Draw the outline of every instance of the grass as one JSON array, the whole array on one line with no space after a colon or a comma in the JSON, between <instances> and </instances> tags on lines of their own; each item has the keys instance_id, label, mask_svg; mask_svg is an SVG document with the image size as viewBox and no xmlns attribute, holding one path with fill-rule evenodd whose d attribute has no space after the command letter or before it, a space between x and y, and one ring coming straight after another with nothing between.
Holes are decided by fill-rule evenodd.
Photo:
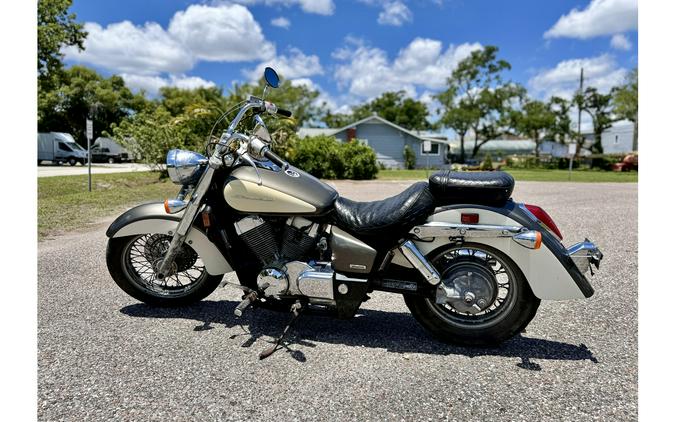
<instances>
[{"instance_id":1,"label":"grass","mask_svg":"<svg viewBox=\"0 0 675 422\"><path fill-rule=\"evenodd\" d=\"M616 182L623 183L625 182L634 183L638 181L638 172L618 172L586 170L572 170L571 182ZM528 169L504 169L514 177L516 181L540 181L563 182L569 181L568 170ZM427 170L379 170L377 178L381 180L423 180L427 179ZM430 175L438 170L429 170L428 174Z\"/></svg>"},{"instance_id":2,"label":"grass","mask_svg":"<svg viewBox=\"0 0 675 422\"><path fill-rule=\"evenodd\" d=\"M101 219L119 213L137 204L154 201L159 201L177 194L179 187L166 179L160 181L158 172L132 172L128 173L102 174L92 175L92 192L88 192L88 179L86 175L49 177L38 178L38 239L68 231L98 224Z\"/></svg>"}]
</instances>

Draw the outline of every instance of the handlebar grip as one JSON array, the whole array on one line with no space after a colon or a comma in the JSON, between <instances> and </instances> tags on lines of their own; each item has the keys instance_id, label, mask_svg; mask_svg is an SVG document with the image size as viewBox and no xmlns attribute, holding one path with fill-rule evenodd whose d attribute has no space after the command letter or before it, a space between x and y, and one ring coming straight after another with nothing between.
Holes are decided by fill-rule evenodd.
<instances>
[{"instance_id":1,"label":"handlebar grip","mask_svg":"<svg viewBox=\"0 0 675 422\"><path fill-rule=\"evenodd\" d=\"M292 112L291 111L279 108L276 113L276 114L281 115L286 117L290 117L292 116Z\"/></svg>"},{"instance_id":2,"label":"handlebar grip","mask_svg":"<svg viewBox=\"0 0 675 422\"><path fill-rule=\"evenodd\" d=\"M287 162L277 155L270 150L266 148L263 154L263 155L271 161L280 167L285 170L289 166Z\"/></svg>"}]
</instances>

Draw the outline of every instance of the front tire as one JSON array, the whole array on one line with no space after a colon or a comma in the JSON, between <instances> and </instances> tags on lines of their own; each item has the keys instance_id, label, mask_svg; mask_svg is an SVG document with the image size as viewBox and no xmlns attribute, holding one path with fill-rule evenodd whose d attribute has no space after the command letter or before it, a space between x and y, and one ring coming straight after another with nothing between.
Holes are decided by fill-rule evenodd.
<instances>
[{"instance_id":1,"label":"front tire","mask_svg":"<svg viewBox=\"0 0 675 422\"><path fill-rule=\"evenodd\" d=\"M74 166L78 163L78 159L77 161L76 159L71 157L71 158L68 159L68 162L70 166Z\"/></svg>"},{"instance_id":2,"label":"front tire","mask_svg":"<svg viewBox=\"0 0 675 422\"><path fill-rule=\"evenodd\" d=\"M109 239L107 248L106 259L109 272L116 284L129 295L149 305L167 307L173 307L187 305L202 300L213 292L218 287L223 275L213 276L207 273L203 263L194 250L189 245L184 244L174 263L174 274L161 281L155 278L153 267L164 254L171 240L170 236L159 234L147 234Z\"/></svg>"},{"instance_id":3,"label":"front tire","mask_svg":"<svg viewBox=\"0 0 675 422\"><path fill-rule=\"evenodd\" d=\"M492 283L492 299L481 312L462 310L458 310L449 304L436 304L435 299L418 296L405 296L405 302L415 319L436 338L444 342L464 346L494 346L523 331L536 314L540 301L533 293L523 273L509 257L497 249L481 244L466 243L459 246L446 245L432 252L428 258L440 274L443 283L451 283L453 276L460 280L466 280L466 274L480 281L481 273L485 284Z\"/></svg>"}]
</instances>

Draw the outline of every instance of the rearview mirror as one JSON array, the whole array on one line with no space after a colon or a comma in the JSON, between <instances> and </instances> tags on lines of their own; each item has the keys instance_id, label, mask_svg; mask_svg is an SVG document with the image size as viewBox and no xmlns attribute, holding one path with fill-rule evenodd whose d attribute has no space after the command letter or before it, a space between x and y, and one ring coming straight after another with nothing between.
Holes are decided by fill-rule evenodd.
<instances>
[{"instance_id":1,"label":"rearview mirror","mask_svg":"<svg viewBox=\"0 0 675 422\"><path fill-rule=\"evenodd\" d=\"M278 88L279 84L279 77L275 70L270 67L266 67L264 71L264 77L266 81L267 85L268 85L273 88Z\"/></svg>"}]
</instances>

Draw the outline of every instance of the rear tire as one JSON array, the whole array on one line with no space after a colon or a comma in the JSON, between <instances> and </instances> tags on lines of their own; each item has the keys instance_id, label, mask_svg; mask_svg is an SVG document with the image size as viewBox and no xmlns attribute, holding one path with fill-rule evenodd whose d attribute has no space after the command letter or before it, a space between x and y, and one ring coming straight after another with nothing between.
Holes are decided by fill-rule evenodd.
<instances>
[{"instance_id":1,"label":"rear tire","mask_svg":"<svg viewBox=\"0 0 675 422\"><path fill-rule=\"evenodd\" d=\"M167 287L163 290L160 284L148 283L147 275L143 276L139 272L136 259L142 255L148 256L147 248L143 245L139 246L139 239L153 235L138 235L109 239L107 248L106 259L109 272L116 284L129 295L149 305L167 307L183 306L200 301L212 293L219 285L223 275L212 276L207 273L205 268L192 284L188 284L181 292L177 286ZM196 255L190 246L184 243L183 248L190 251ZM195 262L186 272L190 270L200 261L198 255ZM137 257L129 258L133 255L137 253Z\"/></svg>"},{"instance_id":2,"label":"rear tire","mask_svg":"<svg viewBox=\"0 0 675 422\"><path fill-rule=\"evenodd\" d=\"M485 262L490 263L488 256L497 260L508 273L508 287L506 295L501 302L494 301L487 309L492 309L489 313L471 315L453 310L451 306L436 304L434 299L418 296L405 296L405 301L413 316L420 324L436 338L447 343L464 346L494 346L523 331L536 314L540 301L533 293L523 273L510 258L498 250L485 245L466 243L459 247L446 245L431 253L427 259L432 262L442 277L442 282L447 282L448 269L438 265L440 257L449 252L461 249L480 250L486 257ZM464 262L468 262L472 265L479 265L481 262L473 262L468 258L459 256ZM495 272L489 263L485 268ZM491 306L496 306L493 310Z\"/></svg>"},{"instance_id":3,"label":"rear tire","mask_svg":"<svg viewBox=\"0 0 675 422\"><path fill-rule=\"evenodd\" d=\"M68 160L68 164L71 166L75 166L77 163L79 161L74 158L69 158Z\"/></svg>"}]
</instances>

